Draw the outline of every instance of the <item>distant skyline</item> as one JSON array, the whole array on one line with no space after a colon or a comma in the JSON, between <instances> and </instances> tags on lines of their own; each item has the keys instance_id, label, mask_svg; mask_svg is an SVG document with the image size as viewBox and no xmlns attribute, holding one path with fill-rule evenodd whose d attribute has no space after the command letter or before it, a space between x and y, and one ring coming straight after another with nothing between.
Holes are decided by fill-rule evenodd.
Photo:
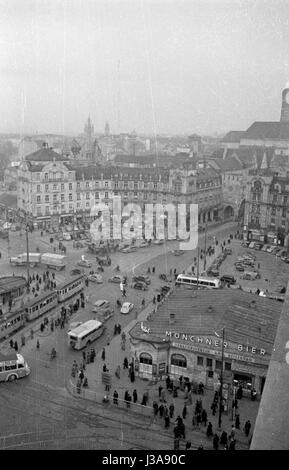
<instances>
[{"instance_id":1,"label":"distant skyline","mask_svg":"<svg viewBox=\"0 0 289 470\"><path fill-rule=\"evenodd\" d=\"M289 79L289 2L285 0L72 0L0 0L0 133L37 133L80 134L89 114L97 133L103 131L107 120L112 133L130 132L134 129L140 134L207 134L224 133L230 130L245 130L255 121L276 121L280 119L281 93Z\"/></svg>"}]
</instances>

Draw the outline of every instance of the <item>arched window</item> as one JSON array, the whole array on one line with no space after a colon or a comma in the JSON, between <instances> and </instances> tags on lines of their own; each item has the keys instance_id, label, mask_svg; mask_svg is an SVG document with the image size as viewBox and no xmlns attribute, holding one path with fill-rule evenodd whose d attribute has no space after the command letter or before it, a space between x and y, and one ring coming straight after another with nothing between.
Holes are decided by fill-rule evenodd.
<instances>
[{"instance_id":1,"label":"arched window","mask_svg":"<svg viewBox=\"0 0 289 470\"><path fill-rule=\"evenodd\" d=\"M139 358L140 363L145 364L152 365L152 356L150 354L146 353L141 353L140 356L140 360Z\"/></svg>"},{"instance_id":2,"label":"arched window","mask_svg":"<svg viewBox=\"0 0 289 470\"><path fill-rule=\"evenodd\" d=\"M178 367L187 368L187 361L185 356L178 354L173 354L171 357L171 365L178 366Z\"/></svg>"}]
</instances>

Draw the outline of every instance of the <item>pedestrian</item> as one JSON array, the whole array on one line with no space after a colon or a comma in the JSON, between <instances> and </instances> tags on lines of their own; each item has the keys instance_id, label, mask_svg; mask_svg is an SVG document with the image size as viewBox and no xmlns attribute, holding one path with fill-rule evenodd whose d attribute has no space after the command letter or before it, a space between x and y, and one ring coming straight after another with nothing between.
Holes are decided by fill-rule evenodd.
<instances>
[{"instance_id":1,"label":"pedestrian","mask_svg":"<svg viewBox=\"0 0 289 470\"><path fill-rule=\"evenodd\" d=\"M164 412L164 406L162 403L159 407L159 414L162 419Z\"/></svg>"},{"instance_id":2,"label":"pedestrian","mask_svg":"<svg viewBox=\"0 0 289 470\"><path fill-rule=\"evenodd\" d=\"M202 412L201 417L201 421L204 425L205 427L207 424L207 413L205 409L203 409Z\"/></svg>"},{"instance_id":3,"label":"pedestrian","mask_svg":"<svg viewBox=\"0 0 289 470\"><path fill-rule=\"evenodd\" d=\"M152 270L152 274L155 274L155 267L153 265Z\"/></svg>"},{"instance_id":4,"label":"pedestrian","mask_svg":"<svg viewBox=\"0 0 289 470\"><path fill-rule=\"evenodd\" d=\"M154 401L153 404L154 415L157 416L158 412L158 405L156 401Z\"/></svg>"},{"instance_id":5,"label":"pedestrian","mask_svg":"<svg viewBox=\"0 0 289 470\"><path fill-rule=\"evenodd\" d=\"M166 398L165 400L166 394L166 393L165 389L162 389L161 394L161 402L162 402L166 403Z\"/></svg>"},{"instance_id":6,"label":"pedestrian","mask_svg":"<svg viewBox=\"0 0 289 470\"><path fill-rule=\"evenodd\" d=\"M168 375L166 379L166 388L169 389L171 382L169 375Z\"/></svg>"},{"instance_id":7,"label":"pedestrian","mask_svg":"<svg viewBox=\"0 0 289 470\"><path fill-rule=\"evenodd\" d=\"M235 425L236 429L240 429L240 416L241 415L237 414L235 420Z\"/></svg>"},{"instance_id":8,"label":"pedestrian","mask_svg":"<svg viewBox=\"0 0 289 470\"><path fill-rule=\"evenodd\" d=\"M123 363L123 369L128 369L128 361L127 357L125 357Z\"/></svg>"},{"instance_id":9,"label":"pedestrian","mask_svg":"<svg viewBox=\"0 0 289 470\"><path fill-rule=\"evenodd\" d=\"M86 355L86 364L89 364L91 361L90 354L89 350Z\"/></svg>"},{"instance_id":10,"label":"pedestrian","mask_svg":"<svg viewBox=\"0 0 289 470\"><path fill-rule=\"evenodd\" d=\"M231 430L230 437L231 439L235 439L235 435L236 429L233 423Z\"/></svg>"},{"instance_id":11,"label":"pedestrian","mask_svg":"<svg viewBox=\"0 0 289 470\"><path fill-rule=\"evenodd\" d=\"M220 442L221 445L226 446L227 446L228 440L227 434L224 430L221 435Z\"/></svg>"},{"instance_id":12,"label":"pedestrian","mask_svg":"<svg viewBox=\"0 0 289 470\"><path fill-rule=\"evenodd\" d=\"M170 422L170 418L167 414L167 417L166 415L164 419L165 421L165 428L169 428Z\"/></svg>"},{"instance_id":13,"label":"pedestrian","mask_svg":"<svg viewBox=\"0 0 289 470\"><path fill-rule=\"evenodd\" d=\"M137 403L137 400L138 398L136 389L134 389L133 392L133 402L136 403Z\"/></svg>"},{"instance_id":14,"label":"pedestrian","mask_svg":"<svg viewBox=\"0 0 289 470\"><path fill-rule=\"evenodd\" d=\"M38 349L40 349L40 345L39 340L37 340L36 347Z\"/></svg>"},{"instance_id":15,"label":"pedestrian","mask_svg":"<svg viewBox=\"0 0 289 470\"><path fill-rule=\"evenodd\" d=\"M159 398L161 398L161 394L163 387L160 385L158 388L158 394Z\"/></svg>"},{"instance_id":16,"label":"pedestrian","mask_svg":"<svg viewBox=\"0 0 289 470\"><path fill-rule=\"evenodd\" d=\"M104 364L103 367L103 372L106 372L107 370L106 364Z\"/></svg>"},{"instance_id":17,"label":"pedestrian","mask_svg":"<svg viewBox=\"0 0 289 470\"><path fill-rule=\"evenodd\" d=\"M174 404L172 404L174 403L170 404L169 409L169 414L171 419L173 418L174 414Z\"/></svg>"},{"instance_id":18,"label":"pedestrian","mask_svg":"<svg viewBox=\"0 0 289 470\"><path fill-rule=\"evenodd\" d=\"M219 446L219 436L215 433L213 440L213 446L214 450L218 450Z\"/></svg>"},{"instance_id":19,"label":"pedestrian","mask_svg":"<svg viewBox=\"0 0 289 470\"><path fill-rule=\"evenodd\" d=\"M208 424L206 433L207 437L209 437L213 436L212 425L212 424L210 421Z\"/></svg>"},{"instance_id":20,"label":"pedestrian","mask_svg":"<svg viewBox=\"0 0 289 470\"><path fill-rule=\"evenodd\" d=\"M133 369L132 369L130 373L130 378L132 384L135 380L135 373Z\"/></svg>"},{"instance_id":21,"label":"pedestrian","mask_svg":"<svg viewBox=\"0 0 289 470\"><path fill-rule=\"evenodd\" d=\"M153 300L153 304L156 304L156 297L154 295Z\"/></svg>"},{"instance_id":22,"label":"pedestrian","mask_svg":"<svg viewBox=\"0 0 289 470\"><path fill-rule=\"evenodd\" d=\"M117 405L118 405L118 392L116 391L114 391L113 398L113 403Z\"/></svg>"},{"instance_id":23,"label":"pedestrian","mask_svg":"<svg viewBox=\"0 0 289 470\"><path fill-rule=\"evenodd\" d=\"M189 450L191 447L191 441L187 441L186 444L186 450Z\"/></svg>"},{"instance_id":24,"label":"pedestrian","mask_svg":"<svg viewBox=\"0 0 289 470\"><path fill-rule=\"evenodd\" d=\"M17 353L18 349L18 344L16 340L14 343L14 349Z\"/></svg>"},{"instance_id":25,"label":"pedestrian","mask_svg":"<svg viewBox=\"0 0 289 470\"><path fill-rule=\"evenodd\" d=\"M102 352L101 357L104 362L105 359L105 348L103 348Z\"/></svg>"},{"instance_id":26,"label":"pedestrian","mask_svg":"<svg viewBox=\"0 0 289 470\"><path fill-rule=\"evenodd\" d=\"M243 395L243 390L241 384L238 388L236 395L236 398L239 400L241 400Z\"/></svg>"},{"instance_id":27,"label":"pedestrian","mask_svg":"<svg viewBox=\"0 0 289 470\"><path fill-rule=\"evenodd\" d=\"M84 351L82 353L84 363L86 360L86 351Z\"/></svg>"},{"instance_id":28,"label":"pedestrian","mask_svg":"<svg viewBox=\"0 0 289 470\"><path fill-rule=\"evenodd\" d=\"M185 404L182 411L182 415L183 419L186 419L187 413L187 409L186 404Z\"/></svg>"},{"instance_id":29,"label":"pedestrian","mask_svg":"<svg viewBox=\"0 0 289 470\"><path fill-rule=\"evenodd\" d=\"M244 430L246 437L248 437L250 432L251 426L250 420L247 420L244 426Z\"/></svg>"},{"instance_id":30,"label":"pedestrian","mask_svg":"<svg viewBox=\"0 0 289 470\"><path fill-rule=\"evenodd\" d=\"M234 439L230 439L229 448L228 450L231 451L235 450L236 440Z\"/></svg>"},{"instance_id":31,"label":"pedestrian","mask_svg":"<svg viewBox=\"0 0 289 470\"><path fill-rule=\"evenodd\" d=\"M211 408L213 416L215 416L216 413L217 403L214 401L211 406Z\"/></svg>"}]
</instances>

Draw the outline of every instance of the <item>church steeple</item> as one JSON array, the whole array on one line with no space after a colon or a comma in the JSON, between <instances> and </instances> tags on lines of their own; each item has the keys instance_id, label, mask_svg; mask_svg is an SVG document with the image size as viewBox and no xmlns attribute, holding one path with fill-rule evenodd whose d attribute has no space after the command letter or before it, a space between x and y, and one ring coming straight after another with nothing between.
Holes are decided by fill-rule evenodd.
<instances>
[{"instance_id":1,"label":"church steeple","mask_svg":"<svg viewBox=\"0 0 289 470\"><path fill-rule=\"evenodd\" d=\"M94 134L94 127L91 121L91 119L89 115L87 122L84 127L84 132L87 138L90 142Z\"/></svg>"}]
</instances>

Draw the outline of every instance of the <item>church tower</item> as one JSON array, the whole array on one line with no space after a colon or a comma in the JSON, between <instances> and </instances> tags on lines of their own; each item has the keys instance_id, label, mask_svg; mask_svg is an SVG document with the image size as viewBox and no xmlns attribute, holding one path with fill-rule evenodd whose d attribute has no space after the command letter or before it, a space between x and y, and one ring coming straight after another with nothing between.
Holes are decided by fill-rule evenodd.
<instances>
[{"instance_id":1,"label":"church tower","mask_svg":"<svg viewBox=\"0 0 289 470\"><path fill-rule=\"evenodd\" d=\"M84 133L86 137L89 141L91 141L94 134L94 127L91 121L90 117L89 115L87 122L84 127Z\"/></svg>"},{"instance_id":2,"label":"church tower","mask_svg":"<svg viewBox=\"0 0 289 470\"><path fill-rule=\"evenodd\" d=\"M110 127L108 122L106 120L105 129L105 135L107 138L110 134Z\"/></svg>"},{"instance_id":3,"label":"church tower","mask_svg":"<svg viewBox=\"0 0 289 470\"><path fill-rule=\"evenodd\" d=\"M281 112L280 121L283 122L289 122L289 84L288 82L285 88L282 93L282 101Z\"/></svg>"}]
</instances>

